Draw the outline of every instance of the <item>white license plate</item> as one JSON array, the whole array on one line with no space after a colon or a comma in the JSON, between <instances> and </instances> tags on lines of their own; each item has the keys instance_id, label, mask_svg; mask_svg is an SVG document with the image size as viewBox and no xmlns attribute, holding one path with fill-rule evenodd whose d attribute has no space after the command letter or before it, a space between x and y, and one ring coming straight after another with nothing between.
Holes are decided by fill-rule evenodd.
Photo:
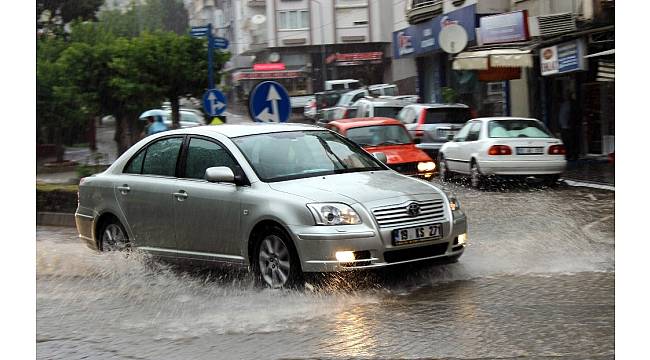
<instances>
[{"instance_id":1,"label":"white license plate","mask_svg":"<svg viewBox=\"0 0 650 360\"><path fill-rule=\"evenodd\" d=\"M396 229L392 231L392 239L393 245L402 245L438 239L442 237L442 224L432 224L430 225L426 225L408 228Z\"/></svg>"},{"instance_id":2,"label":"white license plate","mask_svg":"<svg viewBox=\"0 0 650 360\"><path fill-rule=\"evenodd\" d=\"M530 154L536 155L543 154L543 147L517 147L516 150L518 155L532 155Z\"/></svg>"}]
</instances>

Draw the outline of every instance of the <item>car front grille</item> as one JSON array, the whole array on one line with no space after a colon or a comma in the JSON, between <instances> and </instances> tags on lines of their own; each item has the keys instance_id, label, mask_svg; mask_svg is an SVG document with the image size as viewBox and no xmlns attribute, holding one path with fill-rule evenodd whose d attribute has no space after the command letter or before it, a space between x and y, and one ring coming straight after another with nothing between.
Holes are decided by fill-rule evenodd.
<instances>
[{"instance_id":1,"label":"car front grille","mask_svg":"<svg viewBox=\"0 0 650 360\"><path fill-rule=\"evenodd\" d=\"M444 206L442 200L431 200L429 201L420 202L416 201L408 202L399 205L395 205L374 209L373 214L380 227L385 228L403 227L417 224L425 222L431 223L445 220ZM413 203L420 205L420 213L416 216L409 215L408 206Z\"/></svg>"},{"instance_id":2,"label":"car front grille","mask_svg":"<svg viewBox=\"0 0 650 360\"><path fill-rule=\"evenodd\" d=\"M443 255L446 251L448 247L448 243L447 242L426 246L398 250L388 251L384 253L384 260L388 263L392 263L436 256Z\"/></svg>"},{"instance_id":3,"label":"car front grille","mask_svg":"<svg viewBox=\"0 0 650 360\"><path fill-rule=\"evenodd\" d=\"M394 170L398 172L403 174L410 175L417 174L417 162L411 162L407 163L393 164L388 164L389 167Z\"/></svg>"}]
</instances>

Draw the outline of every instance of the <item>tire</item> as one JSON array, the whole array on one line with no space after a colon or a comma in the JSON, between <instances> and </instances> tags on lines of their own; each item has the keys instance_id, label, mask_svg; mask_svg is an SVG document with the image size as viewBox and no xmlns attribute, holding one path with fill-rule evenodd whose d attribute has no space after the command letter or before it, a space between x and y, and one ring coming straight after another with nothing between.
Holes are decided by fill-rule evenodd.
<instances>
[{"instance_id":1,"label":"tire","mask_svg":"<svg viewBox=\"0 0 650 360\"><path fill-rule=\"evenodd\" d=\"M484 186L486 181L485 176L481 174L479 167L475 160L471 160L470 171L470 178L471 186L476 189L482 189Z\"/></svg>"},{"instance_id":2,"label":"tire","mask_svg":"<svg viewBox=\"0 0 650 360\"><path fill-rule=\"evenodd\" d=\"M256 241L254 247L254 253L251 261L254 274L257 282L262 285L272 288L294 288L302 283L302 272L298 255L293 245L283 230L277 227L272 227L261 233Z\"/></svg>"},{"instance_id":3,"label":"tire","mask_svg":"<svg viewBox=\"0 0 650 360\"><path fill-rule=\"evenodd\" d=\"M102 252L117 251L130 251L131 247L127 232L118 219L111 218L103 224L99 233L100 235L100 248Z\"/></svg>"},{"instance_id":4,"label":"tire","mask_svg":"<svg viewBox=\"0 0 650 360\"><path fill-rule=\"evenodd\" d=\"M558 185L559 175L555 174L556 175L550 175L544 176L543 180L544 184L545 185L549 187L555 187Z\"/></svg>"},{"instance_id":5,"label":"tire","mask_svg":"<svg viewBox=\"0 0 650 360\"><path fill-rule=\"evenodd\" d=\"M452 178L452 174L450 173L448 165L446 159L445 159L443 154L440 154L439 157L439 169L438 169L440 180L444 182L448 182Z\"/></svg>"}]
</instances>

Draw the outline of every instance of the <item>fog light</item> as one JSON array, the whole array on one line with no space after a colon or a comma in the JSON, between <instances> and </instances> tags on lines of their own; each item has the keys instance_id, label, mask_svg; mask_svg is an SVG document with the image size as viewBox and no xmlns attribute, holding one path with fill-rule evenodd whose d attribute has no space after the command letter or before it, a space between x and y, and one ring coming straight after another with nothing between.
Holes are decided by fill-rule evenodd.
<instances>
[{"instance_id":1,"label":"fog light","mask_svg":"<svg viewBox=\"0 0 650 360\"><path fill-rule=\"evenodd\" d=\"M342 262L350 262L355 260L354 252L350 251L339 251L335 254L337 261Z\"/></svg>"},{"instance_id":2,"label":"fog light","mask_svg":"<svg viewBox=\"0 0 650 360\"><path fill-rule=\"evenodd\" d=\"M458 235L458 244L461 245L465 245L467 240L467 234L465 233Z\"/></svg>"}]
</instances>

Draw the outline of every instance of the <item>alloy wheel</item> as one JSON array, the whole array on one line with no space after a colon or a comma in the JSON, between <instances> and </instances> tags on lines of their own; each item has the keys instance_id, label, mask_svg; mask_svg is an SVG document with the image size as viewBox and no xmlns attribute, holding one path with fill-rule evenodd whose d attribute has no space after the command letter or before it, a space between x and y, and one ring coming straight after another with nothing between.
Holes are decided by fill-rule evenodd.
<instances>
[{"instance_id":1,"label":"alloy wheel","mask_svg":"<svg viewBox=\"0 0 650 360\"><path fill-rule=\"evenodd\" d=\"M289 281L291 267L290 260L290 252L283 240L278 235L269 235L261 241L258 255L258 259L260 272L266 284L273 288L279 288L284 286Z\"/></svg>"},{"instance_id":2,"label":"alloy wheel","mask_svg":"<svg viewBox=\"0 0 650 360\"><path fill-rule=\"evenodd\" d=\"M122 227L115 223L111 223L104 228L102 235L102 249L105 251L125 251L128 247L128 238L122 228Z\"/></svg>"}]
</instances>

